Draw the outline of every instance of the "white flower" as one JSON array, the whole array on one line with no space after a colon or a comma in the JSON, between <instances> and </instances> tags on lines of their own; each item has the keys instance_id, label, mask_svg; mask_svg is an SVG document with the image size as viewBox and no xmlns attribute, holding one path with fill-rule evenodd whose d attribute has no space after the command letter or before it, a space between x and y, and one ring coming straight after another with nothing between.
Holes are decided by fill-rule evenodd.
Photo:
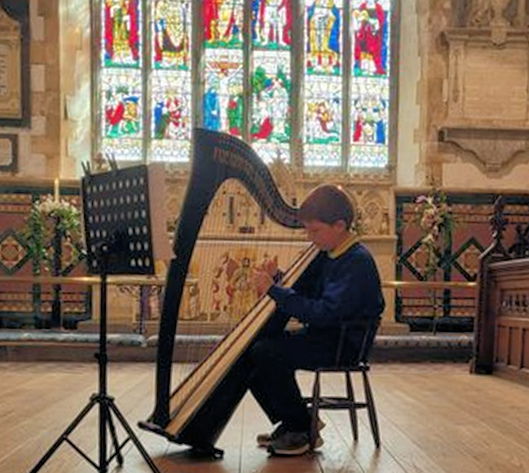
<instances>
[{"instance_id":1,"label":"white flower","mask_svg":"<svg viewBox=\"0 0 529 473\"><path fill-rule=\"evenodd\" d=\"M435 242L435 238L432 233L429 233L423 237L422 242L425 244L434 244Z\"/></svg>"}]
</instances>

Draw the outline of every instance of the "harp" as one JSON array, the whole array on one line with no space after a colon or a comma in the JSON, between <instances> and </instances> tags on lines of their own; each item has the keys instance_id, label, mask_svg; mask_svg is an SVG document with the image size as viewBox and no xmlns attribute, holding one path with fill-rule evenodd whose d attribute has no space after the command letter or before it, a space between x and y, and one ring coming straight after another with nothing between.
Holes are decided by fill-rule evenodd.
<instances>
[{"instance_id":1,"label":"harp","mask_svg":"<svg viewBox=\"0 0 529 473\"><path fill-rule=\"evenodd\" d=\"M174 257L169 264L159 331L156 382L156 399L153 414L140 427L164 436L174 442L189 445L203 451L220 454L214 446L224 427L246 390L243 377L237 362L255 337L264 330L270 330L270 316L276 304L268 297L262 297L256 304L224 338L204 361L203 360L171 394L171 374L172 360L179 308L190 261L197 237L208 207L220 185L227 179L234 178L241 182L273 221L288 228L302 228L297 216L297 209L286 203L279 192L267 167L246 143L229 135L202 129L195 129L194 140L194 161L174 240ZM310 246L292 265L282 278L286 286L294 283L316 257L317 250Z\"/></svg>"}]
</instances>

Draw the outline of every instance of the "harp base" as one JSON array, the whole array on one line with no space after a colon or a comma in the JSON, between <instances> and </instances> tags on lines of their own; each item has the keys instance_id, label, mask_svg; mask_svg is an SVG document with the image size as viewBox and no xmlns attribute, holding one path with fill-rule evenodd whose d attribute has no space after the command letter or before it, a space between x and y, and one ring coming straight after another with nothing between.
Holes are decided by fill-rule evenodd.
<instances>
[{"instance_id":1,"label":"harp base","mask_svg":"<svg viewBox=\"0 0 529 473\"><path fill-rule=\"evenodd\" d=\"M154 423L146 421L140 421L137 425L141 428L162 436L175 443L187 445L190 447L189 455L194 458L199 458L222 459L224 455L224 451L215 447L215 446L208 444L190 444L183 440L179 436L175 436L169 433L162 427Z\"/></svg>"}]
</instances>

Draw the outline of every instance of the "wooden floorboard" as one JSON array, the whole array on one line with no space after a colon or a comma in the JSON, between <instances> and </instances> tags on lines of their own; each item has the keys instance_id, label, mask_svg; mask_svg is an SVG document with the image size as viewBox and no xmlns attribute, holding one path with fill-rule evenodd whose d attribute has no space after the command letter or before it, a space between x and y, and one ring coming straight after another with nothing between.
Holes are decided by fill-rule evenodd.
<instances>
[{"instance_id":1,"label":"wooden floorboard","mask_svg":"<svg viewBox=\"0 0 529 473\"><path fill-rule=\"evenodd\" d=\"M218 447L226 450L222 461L199 461L188 458L184 447L167 442L164 438L138 429L136 423L148 417L153 406L155 367L150 363L110 363L109 368L109 393L115 397L117 406L138 434L141 441L162 472L167 473L360 473L529 473L529 387L494 376L469 375L467 365L446 363L375 364L370 375L377 405L382 443L381 450L375 450L366 413L360 413L359 442L353 444L348 415L344 412L323 412L322 417L326 424L322 434L325 444L316 454L293 458L272 458L255 444L255 434L270 430L270 424L251 395L245 397L219 440ZM97 391L98 371L96 363L0 363L0 473L28 472L88 402L92 393ZM58 473L81 473L97 471L67 444L63 444L40 471ZM97 462L98 458L98 409L94 407L70 437ZM125 464L120 471L113 462L110 471L142 473L151 471L131 442L124 448ZM323 384L329 393L338 393L343 389L342 378L333 374L325 376ZM175 382L189 372L190 366L176 364L173 375ZM298 379L305 390L310 387L311 375L301 372ZM361 383L356 382L356 390L360 396ZM124 434L122 428L118 427L120 439Z\"/></svg>"}]
</instances>

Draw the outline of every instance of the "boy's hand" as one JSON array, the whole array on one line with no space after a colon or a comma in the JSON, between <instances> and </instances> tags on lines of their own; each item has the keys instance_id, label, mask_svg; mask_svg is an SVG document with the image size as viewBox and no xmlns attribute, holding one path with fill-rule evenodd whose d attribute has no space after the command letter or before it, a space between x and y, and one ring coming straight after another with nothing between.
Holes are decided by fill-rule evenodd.
<instances>
[{"instance_id":1,"label":"boy's hand","mask_svg":"<svg viewBox=\"0 0 529 473\"><path fill-rule=\"evenodd\" d=\"M272 276L267 272L263 271L259 271L254 274L254 283L257 290L259 296L260 296L266 293L274 283Z\"/></svg>"}]
</instances>

